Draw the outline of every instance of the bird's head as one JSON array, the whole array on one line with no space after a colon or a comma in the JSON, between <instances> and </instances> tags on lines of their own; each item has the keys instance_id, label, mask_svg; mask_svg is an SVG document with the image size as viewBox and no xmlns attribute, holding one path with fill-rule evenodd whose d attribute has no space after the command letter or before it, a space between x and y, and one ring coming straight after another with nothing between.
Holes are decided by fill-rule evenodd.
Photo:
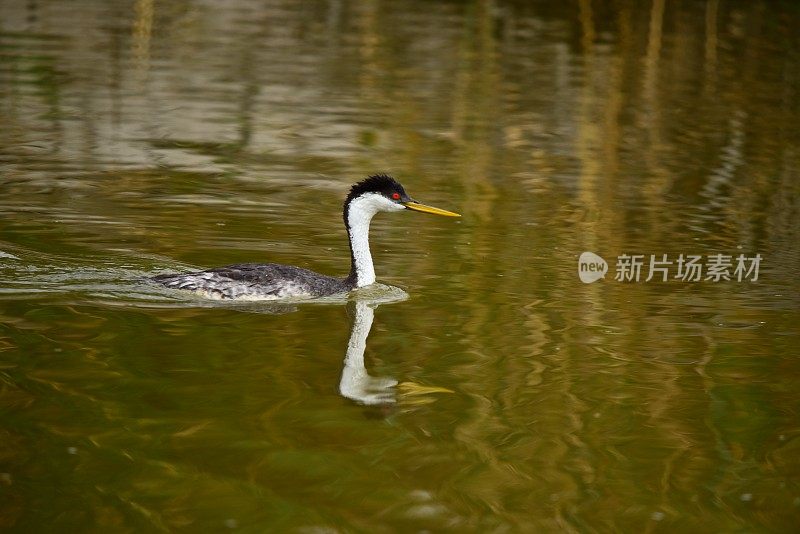
<instances>
[{"instance_id":1,"label":"bird's head","mask_svg":"<svg viewBox=\"0 0 800 534\"><path fill-rule=\"evenodd\" d=\"M345 201L345 214L350 209L355 208L369 218L379 211L389 212L400 211L407 209L421 212L453 217L461 217L456 213L419 203L408 196L402 185L389 175L379 174L368 177L364 180L353 185Z\"/></svg>"}]
</instances>

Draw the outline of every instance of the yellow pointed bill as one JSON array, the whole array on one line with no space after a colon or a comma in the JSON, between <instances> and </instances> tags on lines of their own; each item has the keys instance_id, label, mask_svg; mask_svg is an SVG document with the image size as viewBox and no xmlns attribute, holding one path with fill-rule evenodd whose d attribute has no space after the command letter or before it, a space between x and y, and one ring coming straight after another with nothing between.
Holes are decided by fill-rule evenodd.
<instances>
[{"instance_id":1,"label":"yellow pointed bill","mask_svg":"<svg viewBox=\"0 0 800 534\"><path fill-rule=\"evenodd\" d=\"M434 207L422 204L416 202L410 201L403 204L406 208L417 211L427 213L438 215L453 217L461 217L460 214Z\"/></svg>"}]
</instances>

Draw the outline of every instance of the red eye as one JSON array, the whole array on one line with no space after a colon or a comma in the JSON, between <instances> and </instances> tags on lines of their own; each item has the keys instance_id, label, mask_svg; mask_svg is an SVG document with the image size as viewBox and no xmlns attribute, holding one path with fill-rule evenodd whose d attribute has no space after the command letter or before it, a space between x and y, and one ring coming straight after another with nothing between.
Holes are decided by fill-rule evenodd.
<instances>
[{"instance_id":1,"label":"red eye","mask_svg":"<svg viewBox=\"0 0 800 534\"><path fill-rule=\"evenodd\" d=\"M396 192L392 194L392 199L397 200L401 199L400 198L400 194Z\"/></svg>"}]
</instances>

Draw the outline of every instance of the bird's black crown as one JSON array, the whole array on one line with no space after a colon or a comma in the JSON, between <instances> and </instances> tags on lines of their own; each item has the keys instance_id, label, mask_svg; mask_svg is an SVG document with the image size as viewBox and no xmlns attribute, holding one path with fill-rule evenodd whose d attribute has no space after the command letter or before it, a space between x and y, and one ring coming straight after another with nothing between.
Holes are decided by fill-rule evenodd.
<instances>
[{"instance_id":1,"label":"bird's black crown","mask_svg":"<svg viewBox=\"0 0 800 534\"><path fill-rule=\"evenodd\" d=\"M394 192L400 195L399 200L406 202L410 200L402 185L389 175L383 174L375 174L353 185L345 201L345 205L349 204L352 200L365 193L378 193L392 200Z\"/></svg>"}]
</instances>

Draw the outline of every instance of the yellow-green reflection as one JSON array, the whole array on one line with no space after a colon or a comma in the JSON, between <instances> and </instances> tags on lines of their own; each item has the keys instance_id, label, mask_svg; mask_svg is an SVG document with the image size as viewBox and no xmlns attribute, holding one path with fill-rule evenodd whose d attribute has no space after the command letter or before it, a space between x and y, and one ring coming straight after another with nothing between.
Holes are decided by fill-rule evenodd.
<instances>
[{"instance_id":1,"label":"yellow-green reflection","mask_svg":"<svg viewBox=\"0 0 800 534\"><path fill-rule=\"evenodd\" d=\"M790 531L795 528L800 487L797 411L799 295L798 12L786 3L580 1L576 3L289 2L224 4L80 1L15 2L0 4L0 296L0 492L0 527L18 531L148 530L579 531ZM344 276L349 256L339 210L348 185L377 170L393 173L415 195L436 206L458 207L462 219L376 217L371 237L378 280L405 288L409 300L380 306L223 306L168 299L138 280L157 271L249 261L275 261ZM580 283L576 257L586 250L607 258L626 254L762 254L764 263L758 283L614 282Z\"/></svg>"}]
</instances>

